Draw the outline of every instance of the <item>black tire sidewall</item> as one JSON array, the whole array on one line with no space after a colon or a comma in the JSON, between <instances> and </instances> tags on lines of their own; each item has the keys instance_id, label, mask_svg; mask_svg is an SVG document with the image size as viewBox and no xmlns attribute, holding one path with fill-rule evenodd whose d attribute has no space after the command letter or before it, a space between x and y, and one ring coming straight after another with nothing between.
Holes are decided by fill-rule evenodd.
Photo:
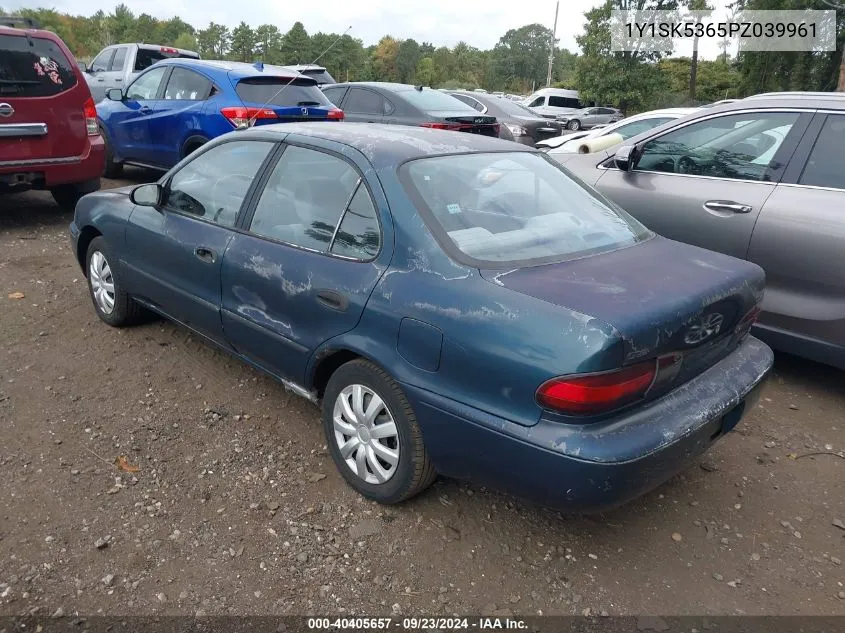
<instances>
[{"instance_id":1,"label":"black tire sidewall","mask_svg":"<svg viewBox=\"0 0 845 633\"><path fill-rule=\"evenodd\" d=\"M122 284L116 261L105 239L101 236L93 239L87 248L85 259L85 274L90 298L97 314L101 320L112 326L120 326L128 321L128 298ZM111 271L115 292L115 305L111 313L107 314L101 310L94 297L90 276L90 261L95 251L101 252L105 257Z\"/></svg>"},{"instance_id":2,"label":"black tire sidewall","mask_svg":"<svg viewBox=\"0 0 845 633\"><path fill-rule=\"evenodd\" d=\"M411 407L403 396L397 395L398 385L368 363L352 362L338 368L331 377L324 392L322 407L323 425L329 451L337 468L348 483L364 496L382 503L395 503L406 498L409 490L414 484L414 475L416 467L414 460L416 453L411 425L417 423L410 420L407 414ZM334 404L340 392L350 384L362 384L373 390L386 404L398 429L400 454L396 471L389 481L383 484L371 484L357 477L349 468L341 456L334 436L333 419Z\"/></svg>"}]
</instances>

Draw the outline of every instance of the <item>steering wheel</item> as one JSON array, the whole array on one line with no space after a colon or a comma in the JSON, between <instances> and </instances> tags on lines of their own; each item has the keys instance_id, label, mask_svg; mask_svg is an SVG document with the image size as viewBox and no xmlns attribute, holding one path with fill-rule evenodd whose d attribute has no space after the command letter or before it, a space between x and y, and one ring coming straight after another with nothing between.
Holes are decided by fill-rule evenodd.
<instances>
[{"instance_id":1,"label":"steering wheel","mask_svg":"<svg viewBox=\"0 0 845 633\"><path fill-rule=\"evenodd\" d=\"M221 215L227 210L225 204L219 204L225 194L221 187L226 183L231 188L241 191L245 194L252 182L252 177L245 174L233 173L225 176L216 181L212 186L210 194L210 199L212 203L212 208L216 210L212 219L216 222ZM237 215L238 209L233 212ZM237 181L237 185L231 181Z\"/></svg>"}]
</instances>

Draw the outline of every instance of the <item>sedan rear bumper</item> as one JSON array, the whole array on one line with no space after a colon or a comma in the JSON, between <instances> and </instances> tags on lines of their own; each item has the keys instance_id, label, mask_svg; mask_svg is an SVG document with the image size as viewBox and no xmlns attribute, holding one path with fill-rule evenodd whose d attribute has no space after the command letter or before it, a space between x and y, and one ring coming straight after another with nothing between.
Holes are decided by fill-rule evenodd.
<instances>
[{"instance_id":1,"label":"sedan rear bumper","mask_svg":"<svg viewBox=\"0 0 845 633\"><path fill-rule=\"evenodd\" d=\"M759 392L773 364L773 353L763 342L749 336L734 352L704 372L663 397L609 420L586 425L574 425L544 420L528 428L422 390L403 385L415 411L431 458L440 474L485 484L547 506L578 512L594 512L621 505L653 489L689 465L693 459L707 451L713 443L735 427L741 418L756 406Z\"/></svg>"}]
</instances>

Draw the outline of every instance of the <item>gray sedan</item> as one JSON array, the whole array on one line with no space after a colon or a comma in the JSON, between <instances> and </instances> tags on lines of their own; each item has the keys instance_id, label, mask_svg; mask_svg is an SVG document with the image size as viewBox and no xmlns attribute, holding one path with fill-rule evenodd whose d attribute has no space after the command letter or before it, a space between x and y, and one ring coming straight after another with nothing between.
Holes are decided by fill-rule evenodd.
<instances>
[{"instance_id":1,"label":"gray sedan","mask_svg":"<svg viewBox=\"0 0 845 633\"><path fill-rule=\"evenodd\" d=\"M597 154L562 154L553 157L655 231L667 237L746 259L762 266L767 274L767 290L756 334L775 348L845 369L845 152L845 93L780 93L758 96L703 110L646 132Z\"/></svg>"},{"instance_id":2,"label":"gray sedan","mask_svg":"<svg viewBox=\"0 0 845 633\"><path fill-rule=\"evenodd\" d=\"M557 121L573 131L584 129L588 130L600 125L605 125L622 120L624 116L620 111L614 108L606 107L591 107L581 109L571 113L557 117Z\"/></svg>"}]
</instances>

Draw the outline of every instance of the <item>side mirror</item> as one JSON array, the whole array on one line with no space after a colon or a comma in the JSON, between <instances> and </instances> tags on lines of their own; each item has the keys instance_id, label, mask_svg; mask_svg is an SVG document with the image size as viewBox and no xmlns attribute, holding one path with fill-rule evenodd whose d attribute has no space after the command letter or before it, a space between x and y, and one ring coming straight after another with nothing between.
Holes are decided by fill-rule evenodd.
<instances>
[{"instance_id":1,"label":"side mirror","mask_svg":"<svg viewBox=\"0 0 845 633\"><path fill-rule=\"evenodd\" d=\"M106 91L106 95L109 100L118 101L123 101L124 98L122 89L118 88L112 88Z\"/></svg>"},{"instance_id":2,"label":"side mirror","mask_svg":"<svg viewBox=\"0 0 845 633\"><path fill-rule=\"evenodd\" d=\"M156 207L160 205L163 191L162 187L159 183L141 184L134 188L130 194L130 200L135 204L139 206L152 207Z\"/></svg>"},{"instance_id":3,"label":"side mirror","mask_svg":"<svg viewBox=\"0 0 845 633\"><path fill-rule=\"evenodd\" d=\"M636 157L635 150L636 150L635 146L630 146L626 145L619 148L614 156L613 162L619 170L628 172L632 170L634 166Z\"/></svg>"}]
</instances>

